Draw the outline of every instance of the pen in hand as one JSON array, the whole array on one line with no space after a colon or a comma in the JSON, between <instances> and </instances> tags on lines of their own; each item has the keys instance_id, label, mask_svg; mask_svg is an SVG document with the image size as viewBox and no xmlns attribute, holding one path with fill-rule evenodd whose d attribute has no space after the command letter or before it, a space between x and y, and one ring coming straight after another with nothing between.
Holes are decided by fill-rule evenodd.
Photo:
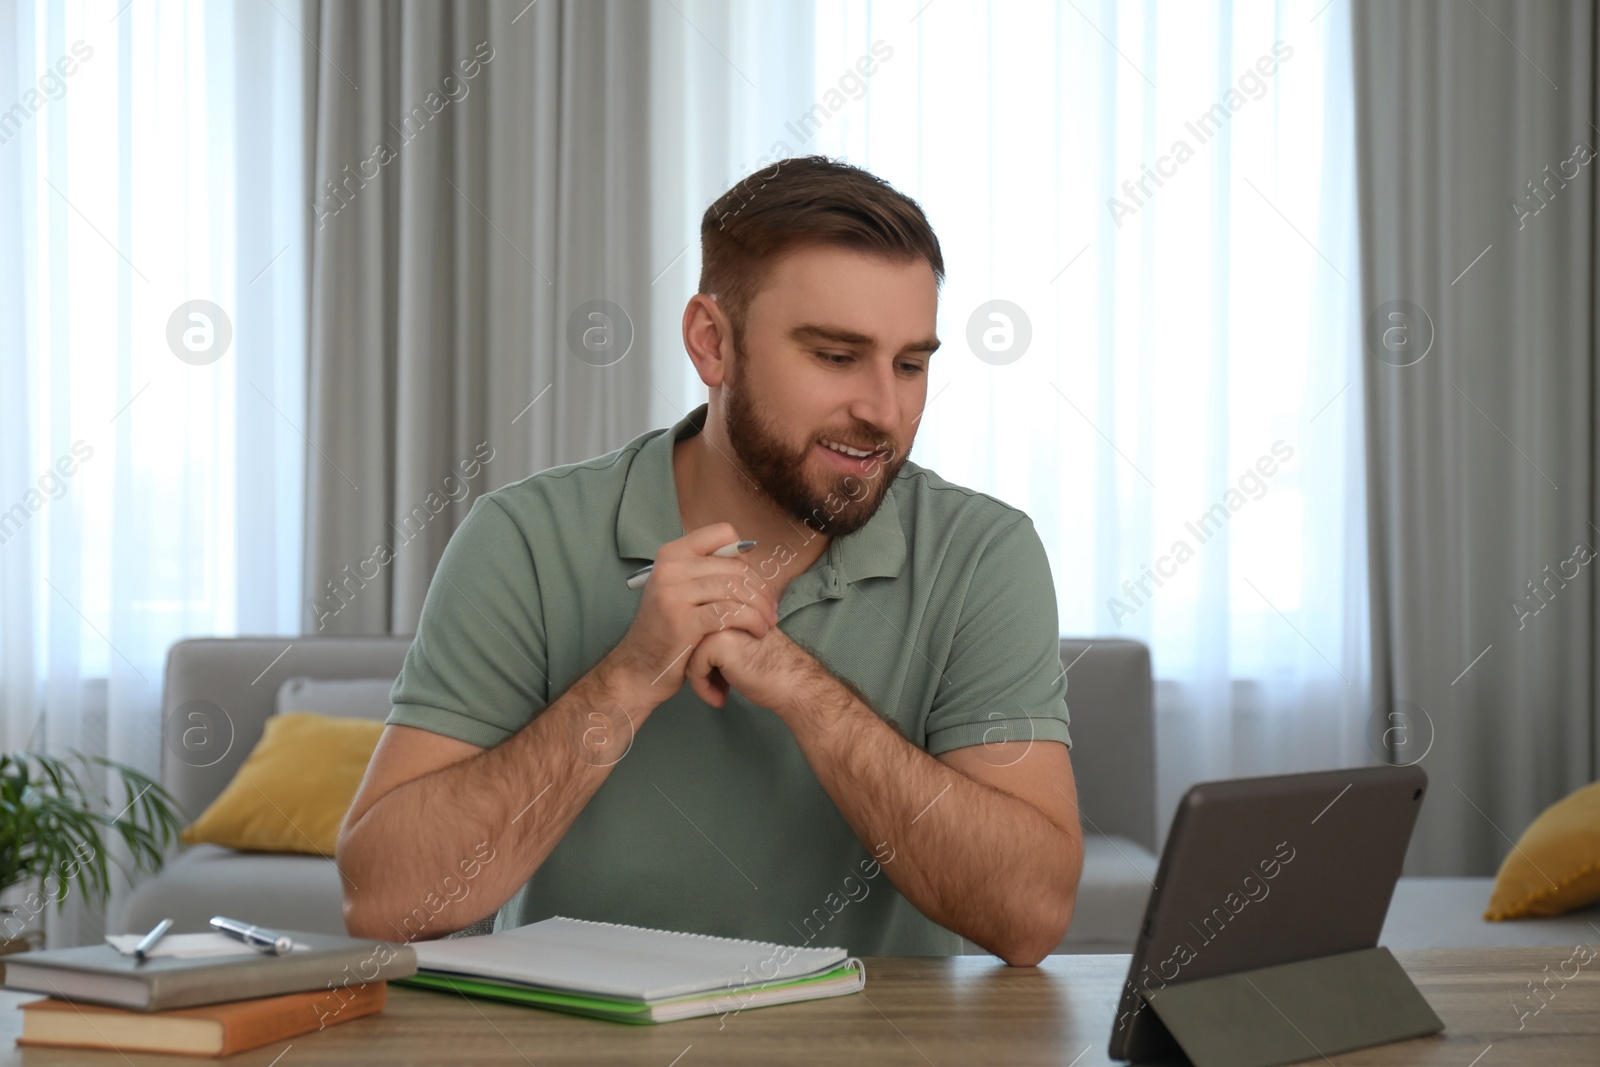
<instances>
[{"instance_id":1,"label":"pen in hand","mask_svg":"<svg viewBox=\"0 0 1600 1067\"><path fill-rule=\"evenodd\" d=\"M758 542L754 540L741 540L724 546L709 554L717 557L730 558L745 553L756 546ZM646 584L653 569L654 564L650 564L637 571L627 579L627 588L636 590Z\"/></svg>"}]
</instances>

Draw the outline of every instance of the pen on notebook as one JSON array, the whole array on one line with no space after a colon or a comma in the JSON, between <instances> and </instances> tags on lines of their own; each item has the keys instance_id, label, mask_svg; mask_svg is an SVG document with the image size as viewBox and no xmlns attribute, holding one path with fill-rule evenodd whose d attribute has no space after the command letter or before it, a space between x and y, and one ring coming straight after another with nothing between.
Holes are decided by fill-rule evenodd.
<instances>
[{"instance_id":1,"label":"pen on notebook","mask_svg":"<svg viewBox=\"0 0 1600 1067\"><path fill-rule=\"evenodd\" d=\"M724 546L711 553L712 556L728 558L743 554L756 546L758 542L754 540L742 540ZM646 584L655 564L650 564L637 571L627 579L627 588L636 590Z\"/></svg>"},{"instance_id":2,"label":"pen on notebook","mask_svg":"<svg viewBox=\"0 0 1600 1067\"><path fill-rule=\"evenodd\" d=\"M142 962L170 928L174 921L170 918L165 918L159 923L134 946L133 953L135 959Z\"/></svg>"},{"instance_id":3,"label":"pen on notebook","mask_svg":"<svg viewBox=\"0 0 1600 1067\"><path fill-rule=\"evenodd\" d=\"M251 924L217 915L209 920L209 925L224 934L270 954L281 955L291 951L293 944L292 939L285 935Z\"/></svg>"}]
</instances>

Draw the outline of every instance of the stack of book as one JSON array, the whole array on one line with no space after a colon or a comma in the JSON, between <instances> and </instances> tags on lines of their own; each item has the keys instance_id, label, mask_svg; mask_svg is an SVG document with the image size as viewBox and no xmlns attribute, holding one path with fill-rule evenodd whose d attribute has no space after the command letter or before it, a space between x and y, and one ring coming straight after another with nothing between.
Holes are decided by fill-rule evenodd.
<instances>
[{"instance_id":1,"label":"stack of book","mask_svg":"<svg viewBox=\"0 0 1600 1067\"><path fill-rule=\"evenodd\" d=\"M142 961L124 952L139 935L107 939L112 943L22 954L7 961L4 988L47 994L46 999L24 1002L20 1044L224 1056L372 1014L383 1009L388 981L414 975L417 960L410 946L286 930L294 945L285 955L270 955L216 933L169 935Z\"/></svg>"}]
</instances>

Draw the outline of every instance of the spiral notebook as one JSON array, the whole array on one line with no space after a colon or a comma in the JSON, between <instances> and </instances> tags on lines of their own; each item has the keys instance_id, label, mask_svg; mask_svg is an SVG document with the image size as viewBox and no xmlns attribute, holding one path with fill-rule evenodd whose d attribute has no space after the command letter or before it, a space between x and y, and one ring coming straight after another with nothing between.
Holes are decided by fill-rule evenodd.
<instances>
[{"instance_id":1,"label":"spiral notebook","mask_svg":"<svg viewBox=\"0 0 1600 1067\"><path fill-rule=\"evenodd\" d=\"M400 983L494 998L625 1022L654 1023L854 993L864 988L865 966L842 948L800 947L559 917L485 936L413 944L419 971Z\"/></svg>"}]
</instances>

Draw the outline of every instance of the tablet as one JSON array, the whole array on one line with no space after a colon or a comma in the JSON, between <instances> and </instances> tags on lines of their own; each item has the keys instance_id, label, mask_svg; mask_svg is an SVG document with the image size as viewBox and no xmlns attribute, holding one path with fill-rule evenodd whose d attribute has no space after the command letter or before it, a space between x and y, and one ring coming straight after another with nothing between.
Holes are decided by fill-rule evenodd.
<instances>
[{"instance_id":1,"label":"tablet","mask_svg":"<svg viewBox=\"0 0 1600 1067\"><path fill-rule=\"evenodd\" d=\"M1376 946L1427 784L1426 774L1417 766L1379 766L1197 783L1181 799L1164 847L1113 1024L1109 1054L1119 1060L1181 1060L1182 1051L1144 999L1141 990Z\"/></svg>"}]
</instances>

